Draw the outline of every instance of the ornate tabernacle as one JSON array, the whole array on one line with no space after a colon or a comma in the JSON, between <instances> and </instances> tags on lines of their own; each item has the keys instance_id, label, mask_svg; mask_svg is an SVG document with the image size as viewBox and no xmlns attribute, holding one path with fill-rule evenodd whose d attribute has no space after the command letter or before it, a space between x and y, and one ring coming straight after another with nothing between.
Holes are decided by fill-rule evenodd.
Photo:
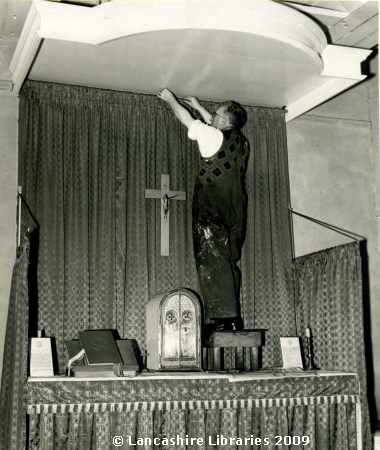
<instances>
[{"instance_id":1,"label":"ornate tabernacle","mask_svg":"<svg viewBox=\"0 0 380 450\"><path fill-rule=\"evenodd\" d=\"M152 370L168 370L201 371L201 309L199 300L194 293L189 290L181 288L169 291L164 294L159 294L152 298L147 305L146 310L147 350L147 368Z\"/></svg>"},{"instance_id":2,"label":"ornate tabernacle","mask_svg":"<svg viewBox=\"0 0 380 450\"><path fill-rule=\"evenodd\" d=\"M203 366L204 370L215 371L219 371L224 369L224 348L230 348L234 349L235 370L241 371L245 370L250 371L257 371L261 368L260 353L260 349L264 344L264 330L243 330L239 331L214 331L205 333L203 343Z\"/></svg>"}]
</instances>

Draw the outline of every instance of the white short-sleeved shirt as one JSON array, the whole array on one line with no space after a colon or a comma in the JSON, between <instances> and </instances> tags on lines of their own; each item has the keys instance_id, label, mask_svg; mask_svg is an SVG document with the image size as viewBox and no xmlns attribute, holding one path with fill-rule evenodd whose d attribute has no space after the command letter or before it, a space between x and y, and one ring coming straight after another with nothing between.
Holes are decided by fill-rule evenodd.
<instances>
[{"instance_id":1,"label":"white short-sleeved shirt","mask_svg":"<svg viewBox=\"0 0 380 450\"><path fill-rule=\"evenodd\" d=\"M218 129L204 123L199 120L195 120L190 126L188 132L188 137L192 140L196 140L199 146L199 150L203 158L209 158L215 154L221 147L223 140L223 133Z\"/></svg>"}]
</instances>

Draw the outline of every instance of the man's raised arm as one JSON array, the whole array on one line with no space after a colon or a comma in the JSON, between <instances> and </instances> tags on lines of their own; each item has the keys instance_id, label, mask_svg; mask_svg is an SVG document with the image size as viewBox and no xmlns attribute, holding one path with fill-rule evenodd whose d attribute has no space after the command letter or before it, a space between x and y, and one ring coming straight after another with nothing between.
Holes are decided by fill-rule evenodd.
<instances>
[{"instance_id":1,"label":"man's raised arm","mask_svg":"<svg viewBox=\"0 0 380 450\"><path fill-rule=\"evenodd\" d=\"M210 113L201 105L196 97L191 96L189 97L182 98L186 103L187 104L199 112L202 116L206 124L210 125L211 123L212 118L212 114Z\"/></svg>"},{"instance_id":2,"label":"man's raised arm","mask_svg":"<svg viewBox=\"0 0 380 450\"><path fill-rule=\"evenodd\" d=\"M177 118L188 128L195 120L187 109L180 104L174 94L168 89L164 88L156 95L161 99L168 103Z\"/></svg>"}]
</instances>

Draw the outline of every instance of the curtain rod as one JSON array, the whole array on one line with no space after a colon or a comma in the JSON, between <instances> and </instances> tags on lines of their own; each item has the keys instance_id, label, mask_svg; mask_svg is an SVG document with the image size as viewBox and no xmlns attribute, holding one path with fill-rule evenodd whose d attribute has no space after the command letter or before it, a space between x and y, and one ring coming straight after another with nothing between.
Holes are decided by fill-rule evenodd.
<instances>
[{"instance_id":1,"label":"curtain rod","mask_svg":"<svg viewBox=\"0 0 380 450\"><path fill-rule=\"evenodd\" d=\"M21 202L22 190L22 186L18 186L18 228L17 247L19 247L21 242Z\"/></svg>"},{"instance_id":2,"label":"curtain rod","mask_svg":"<svg viewBox=\"0 0 380 450\"><path fill-rule=\"evenodd\" d=\"M333 225L328 224L326 223L310 217L294 211L290 206L289 208L290 212L301 217L311 221L317 224L336 232L352 239L356 241L362 241L367 239L363 236L359 235L350 231L342 229Z\"/></svg>"},{"instance_id":3,"label":"curtain rod","mask_svg":"<svg viewBox=\"0 0 380 450\"><path fill-rule=\"evenodd\" d=\"M34 217L29 208L23 196L22 190L22 186L18 186L17 191L18 208L17 233L17 248L19 248L21 244L21 240L22 218L22 211L23 213L22 205L28 213L27 228L27 233L32 232L35 228L39 226L37 221ZM29 217L32 217L33 223L30 222Z\"/></svg>"}]
</instances>

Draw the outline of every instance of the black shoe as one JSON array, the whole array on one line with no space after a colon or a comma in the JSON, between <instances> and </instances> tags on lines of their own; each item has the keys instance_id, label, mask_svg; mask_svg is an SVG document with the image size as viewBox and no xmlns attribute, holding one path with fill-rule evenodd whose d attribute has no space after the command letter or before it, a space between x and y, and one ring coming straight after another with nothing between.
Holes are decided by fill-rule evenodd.
<instances>
[{"instance_id":1,"label":"black shoe","mask_svg":"<svg viewBox=\"0 0 380 450\"><path fill-rule=\"evenodd\" d=\"M203 325L202 330L205 332L209 332L216 331L216 325L213 321L213 323L205 324Z\"/></svg>"},{"instance_id":2,"label":"black shoe","mask_svg":"<svg viewBox=\"0 0 380 450\"><path fill-rule=\"evenodd\" d=\"M233 319L233 324L232 324L234 328L232 329L239 331L243 330L244 328L244 326L243 321L241 317L237 317Z\"/></svg>"}]
</instances>

